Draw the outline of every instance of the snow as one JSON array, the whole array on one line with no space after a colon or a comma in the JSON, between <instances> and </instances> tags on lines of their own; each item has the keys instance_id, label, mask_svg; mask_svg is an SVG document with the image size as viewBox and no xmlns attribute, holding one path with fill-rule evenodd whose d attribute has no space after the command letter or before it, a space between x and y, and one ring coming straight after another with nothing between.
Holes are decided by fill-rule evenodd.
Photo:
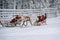
<instances>
[{"instance_id":1,"label":"snow","mask_svg":"<svg viewBox=\"0 0 60 40\"><path fill-rule=\"evenodd\" d=\"M31 25L23 28L19 27L0 27L0 40L60 40L60 17L56 17L54 18L48 18L47 21L47 25L35 26L31 26Z\"/></svg>"}]
</instances>

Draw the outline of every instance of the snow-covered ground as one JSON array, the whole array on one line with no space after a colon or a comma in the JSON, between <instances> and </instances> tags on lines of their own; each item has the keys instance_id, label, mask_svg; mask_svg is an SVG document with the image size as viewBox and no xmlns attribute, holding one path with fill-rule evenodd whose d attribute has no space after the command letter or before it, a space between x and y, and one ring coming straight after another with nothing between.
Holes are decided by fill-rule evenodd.
<instances>
[{"instance_id":1,"label":"snow-covered ground","mask_svg":"<svg viewBox=\"0 0 60 40\"><path fill-rule=\"evenodd\" d=\"M28 26L23 28L19 27L0 27L0 40L60 40L60 17L54 17L56 18L51 18L47 19L47 25L35 26Z\"/></svg>"}]
</instances>

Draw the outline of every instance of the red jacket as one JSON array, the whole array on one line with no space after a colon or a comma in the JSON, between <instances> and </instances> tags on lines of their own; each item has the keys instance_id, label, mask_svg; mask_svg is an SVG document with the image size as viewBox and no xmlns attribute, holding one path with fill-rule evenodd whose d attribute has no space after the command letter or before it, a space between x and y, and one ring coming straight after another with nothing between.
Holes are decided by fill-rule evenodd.
<instances>
[{"instance_id":1,"label":"red jacket","mask_svg":"<svg viewBox=\"0 0 60 40\"><path fill-rule=\"evenodd\" d=\"M12 21L10 22L15 23L18 21L15 19L16 18L12 19Z\"/></svg>"},{"instance_id":2,"label":"red jacket","mask_svg":"<svg viewBox=\"0 0 60 40\"><path fill-rule=\"evenodd\" d=\"M47 18L43 17L42 16L41 21L43 21Z\"/></svg>"}]
</instances>

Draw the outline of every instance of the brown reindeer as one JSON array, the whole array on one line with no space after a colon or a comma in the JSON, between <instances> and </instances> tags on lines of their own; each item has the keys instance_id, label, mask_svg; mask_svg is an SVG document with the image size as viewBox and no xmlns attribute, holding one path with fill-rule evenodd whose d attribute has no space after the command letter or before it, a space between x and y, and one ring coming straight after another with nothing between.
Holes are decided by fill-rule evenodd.
<instances>
[{"instance_id":1,"label":"brown reindeer","mask_svg":"<svg viewBox=\"0 0 60 40\"><path fill-rule=\"evenodd\" d=\"M22 27L24 25L27 26L27 21L29 21L31 25L32 25L32 24L31 20L29 16L18 16L20 17L16 17L16 21L17 19L16 23L18 24L20 21L20 25L22 21L23 22ZM25 24L26 22L26 25Z\"/></svg>"},{"instance_id":2,"label":"brown reindeer","mask_svg":"<svg viewBox=\"0 0 60 40\"><path fill-rule=\"evenodd\" d=\"M27 26L27 21L29 21L31 25L32 25L32 24L31 20L29 16L21 16L21 20L23 21L23 24L21 24ZM26 25L24 24L26 21Z\"/></svg>"},{"instance_id":3,"label":"brown reindeer","mask_svg":"<svg viewBox=\"0 0 60 40\"><path fill-rule=\"evenodd\" d=\"M10 21L10 23L14 23L15 25L19 23L20 21L20 25L22 21L23 22L22 27L24 25L27 26L27 21L29 21L32 26L31 20L29 16L18 16L18 15ZM26 21L26 25L25 24Z\"/></svg>"}]
</instances>

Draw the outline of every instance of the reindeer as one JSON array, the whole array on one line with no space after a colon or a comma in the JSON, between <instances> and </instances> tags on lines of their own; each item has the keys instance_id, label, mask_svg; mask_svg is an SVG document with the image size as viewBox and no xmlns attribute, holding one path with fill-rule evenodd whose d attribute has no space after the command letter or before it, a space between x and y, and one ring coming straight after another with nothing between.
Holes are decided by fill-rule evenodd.
<instances>
[{"instance_id":1,"label":"reindeer","mask_svg":"<svg viewBox=\"0 0 60 40\"><path fill-rule=\"evenodd\" d=\"M27 21L29 21L31 25L32 25L32 24L31 20L29 16L21 16L21 19L19 19L23 21L22 27L23 25L27 26ZM24 24L26 21L26 25Z\"/></svg>"},{"instance_id":2,"label":"reindeer","mask_svg":"<svg viewBox=\"0 0 60 40\"><path fill-rule=\"evenodd\" d=\"M24 25L27 26L27 21L29 21L32 26L31 20L29 16L18 16L18 15L13 19L12 20L10 23L14 23L16 27L16 23L17 25L20 21L20 25L22 21L23 22L22 27ZM26 21L26 25L25 24Z\"/></svg>"}]
</instances>

